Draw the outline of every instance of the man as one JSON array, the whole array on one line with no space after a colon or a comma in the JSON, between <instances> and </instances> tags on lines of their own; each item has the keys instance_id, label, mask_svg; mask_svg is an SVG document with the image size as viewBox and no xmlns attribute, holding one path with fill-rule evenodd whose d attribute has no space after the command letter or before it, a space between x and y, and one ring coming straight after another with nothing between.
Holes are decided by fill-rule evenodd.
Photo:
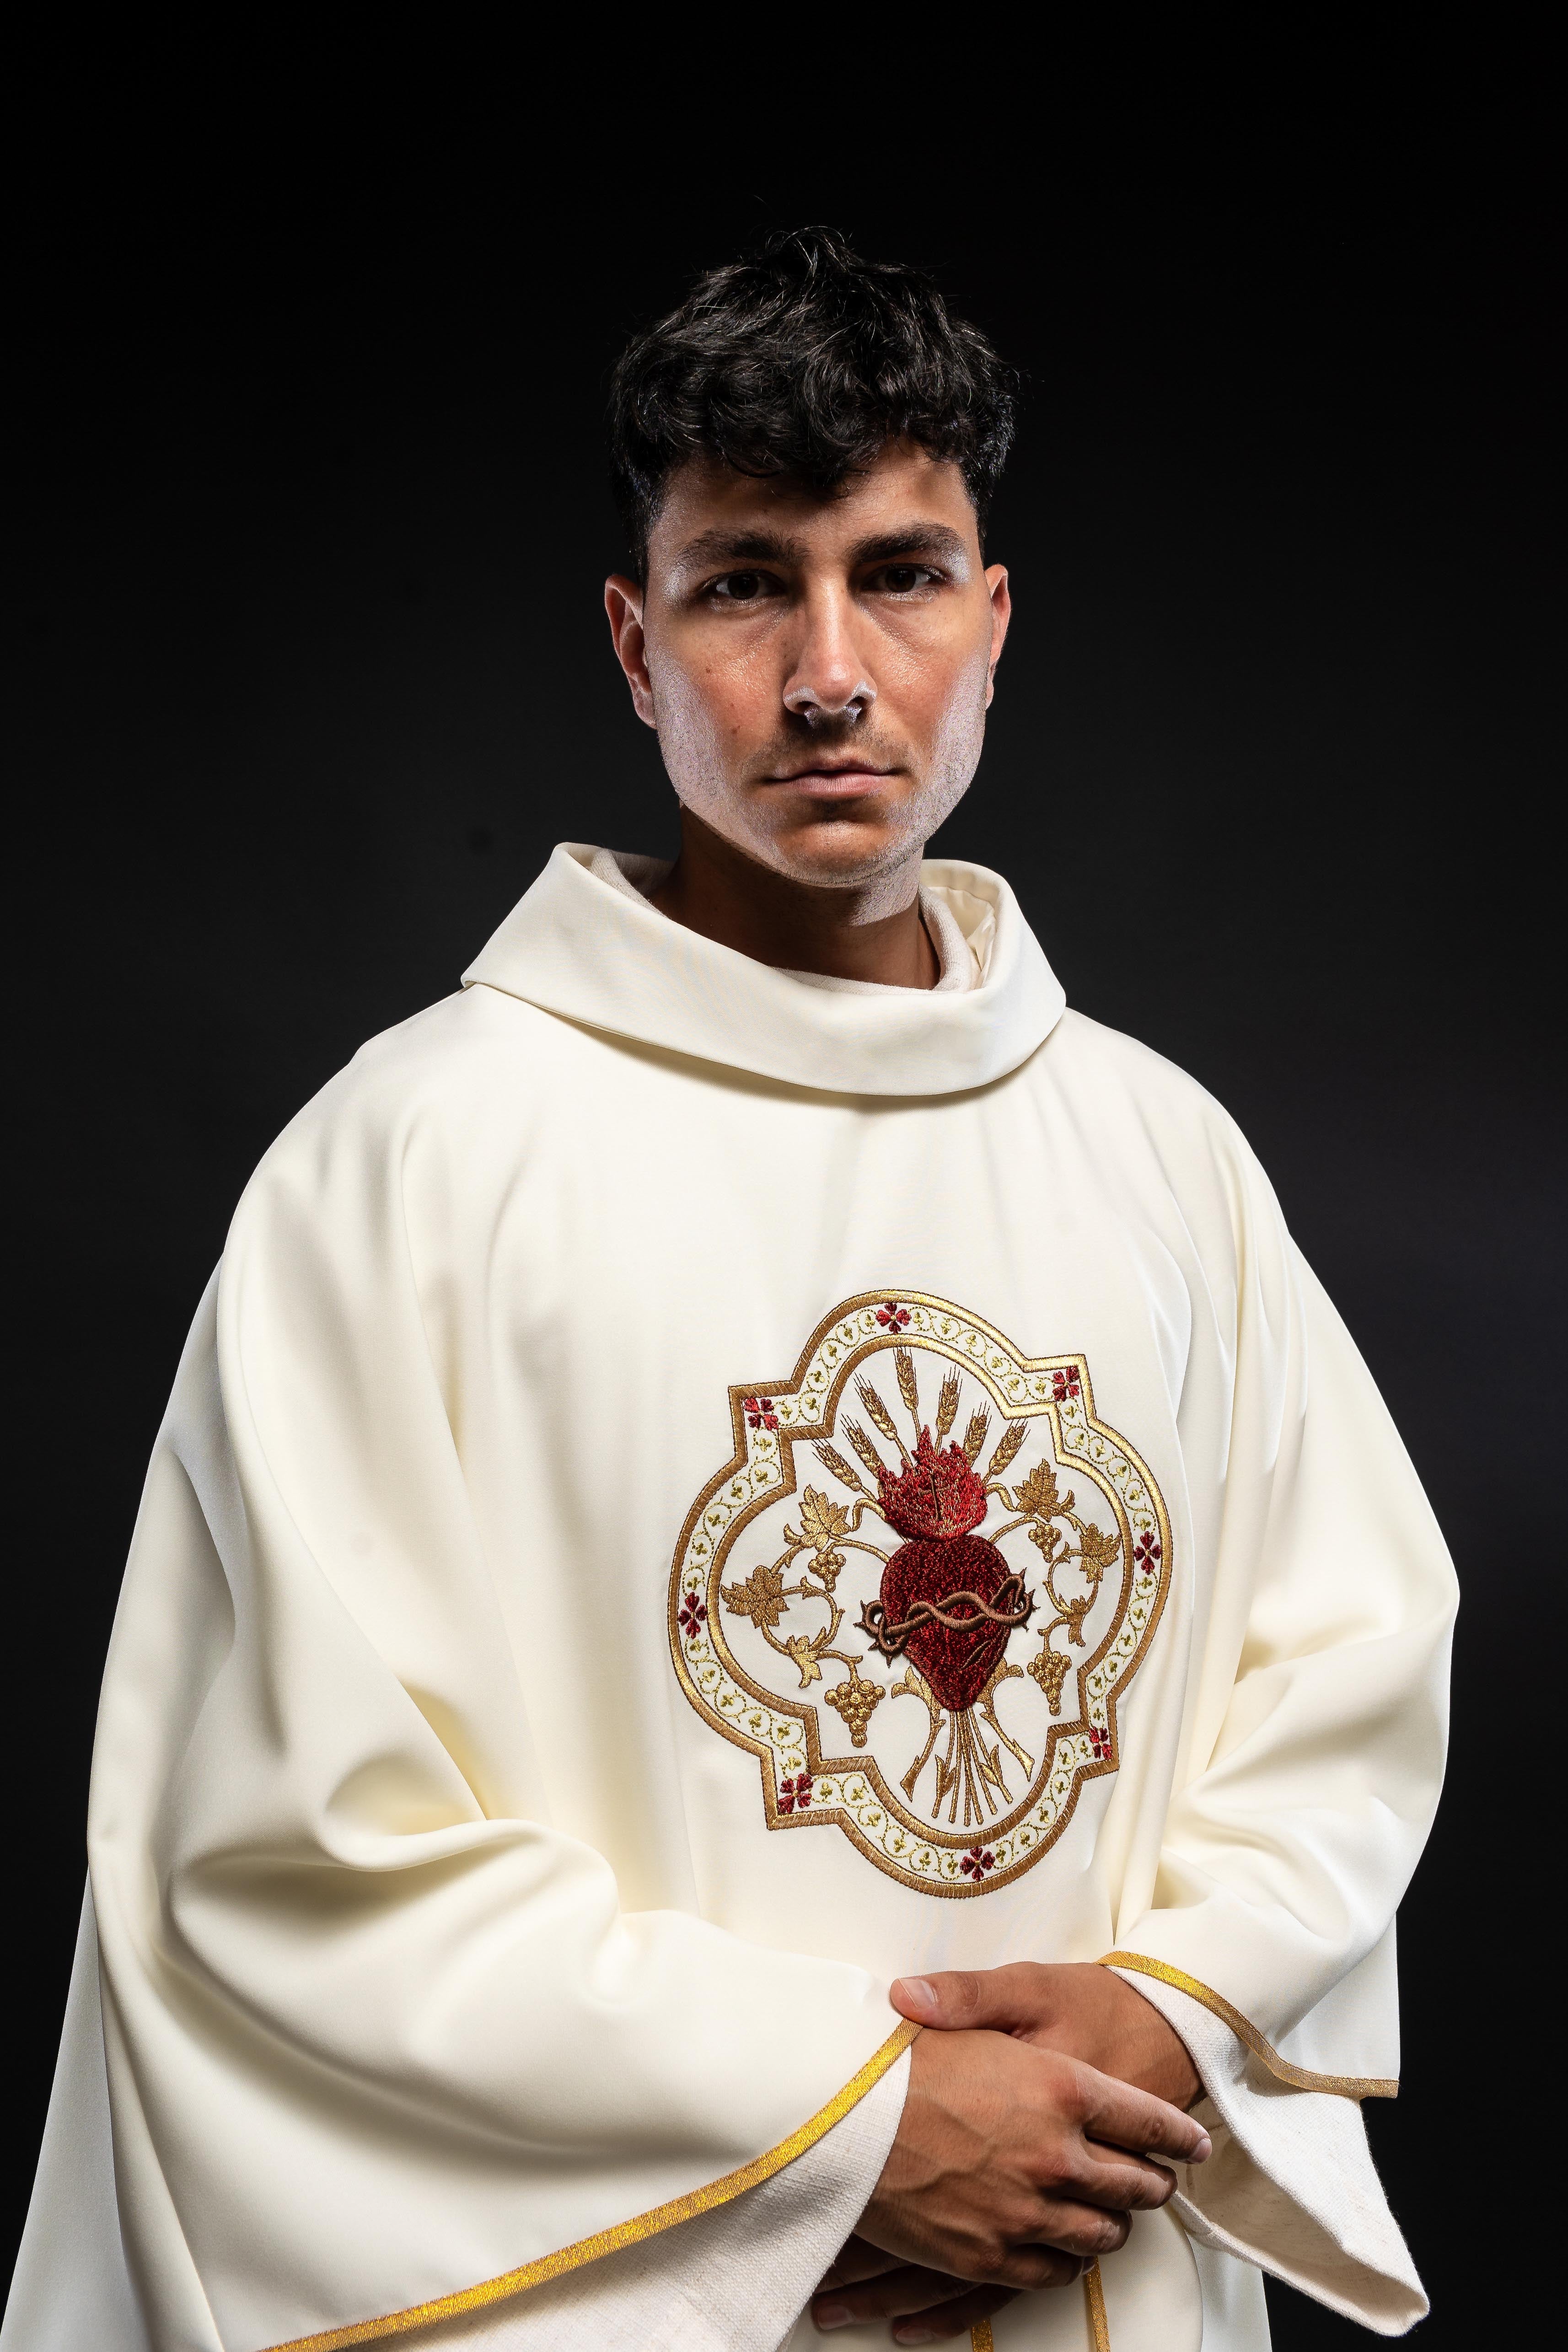
<instances>
[{"instance_id":1,"label":"man","mask_svg":"<svg viewBox=\"0 0 1568 2352\"><path fill-rule=\"evenodd\" d=\"M5 2346L327 2350L363 2343L773 2352L817 2340L1239 2351L1268 2343L1259 2265L1389 2335L1426 2307L1369 2164L1357 2101L1395 2087L1393 1917L1437 1792L1452 1570L1378 1396L1226 1115L1157 1056L1072 1014L1003 880L921 853L973 775L1011 608L982 534L1012 426L1005 373L925 280L806 231L710 277L622 358L613 402L615 464L634 564L605 589L614 648L681 803L676 864L563 846L447 1002L368 1046L279 1139L248 1187L186 1351L148 1482L103 1689L89 1828L90 1885L55 2098ZM1171 920L1131 849L1110 919Z\"/></svg>"}]
</instances>

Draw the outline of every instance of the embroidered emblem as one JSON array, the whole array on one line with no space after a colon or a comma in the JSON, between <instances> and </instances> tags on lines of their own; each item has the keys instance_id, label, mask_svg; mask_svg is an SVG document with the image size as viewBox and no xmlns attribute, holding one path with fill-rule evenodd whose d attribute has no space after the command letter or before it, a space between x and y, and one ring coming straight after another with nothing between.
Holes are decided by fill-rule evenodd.
<instances>
[{"instance_id":1,"label":"embroidered emblem","mask_svg":"<svg viewBox=\"0 0 1568 2352\"><path fill-rule=\"evenodd\" d=\"M694 1504L675 1557L668 1601L672 1657L688 1698L712 1727L758 1757L769 1828L836 1827L888 1874L931 1894L967 1897L1009 1883L1042 1857L1070 1820L1082 1783L1118 1769L1117 1698L1144 1657L1169 1586L1170 1528L1162 1496L1131 1444L1095 1416L1089 1365L1081 1356L1026 1359L994 1328L941 1298L869 1294L837 1307L811 1338L792 1378L730 1391L735 1455Z\"/></svg>"}]
</instances>

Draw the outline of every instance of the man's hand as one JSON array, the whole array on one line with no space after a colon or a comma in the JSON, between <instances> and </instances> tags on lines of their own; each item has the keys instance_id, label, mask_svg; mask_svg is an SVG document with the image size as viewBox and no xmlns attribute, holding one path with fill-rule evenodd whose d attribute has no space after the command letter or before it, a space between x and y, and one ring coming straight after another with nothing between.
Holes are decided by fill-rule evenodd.
<instances>
[{"instance_id":1,"label":"man's hand","mask_svg":"<svg viewBox=\"0 0 1568 2352\"><path fill-rule=\"evenodd\" d=\"M1090 2171L1118 2152L1102 2144L1131 2129L1132 2147L1197 2162L1209 2153L1206 2137L1190 2124L1184 2146L1173 2136L1169 2108L1190 2105L1202 2087L1185 2046L1152 2005L1102 1967L1018 1965L981 1972L953 1972L900 1981L891 1996L900 2012L924 2024L983 2041L995 2032L1073 2062L1079 2070L1054 2088L1083 2118L1076 2126L1058 2104L1054 2119L1058 2137L1036 2190L1052 2187L1051 2211L1033 2245L1005 2247L1005 2257L1031 2266L1016 2284L974 2268L976 2247L957 2262L934 2248L912 2261L902 2249L915 2203L930 2200L913 2196L908 2164L897 2143L872 2204L814 2297L813 2313L819 2328L888 2317L896 2340L907 2344L948 2340L996 2311L1024 2287L1068 2284L1090 2256L1123 2242L1130 2210L1164 2202L1173 2183L1159 2165L1141 2166L1136 2179L1113 2188L1104 2170ZM910 2092L899 2140L931 2171L931 2124L942 2137L942 2118L912 2114L916 2081L912 2058ZM1133 2111L1116 2113L1085 2104L1097 2096L1088 2068L1154 2095ZM934 2083L926 2080L934 2053L919 2061L927 2110L944 2096L942 2069ZM1163 2135L1139 2142L1152 2115ZM1026 2200L1027 2184L1020 2189L1015 2149L1013 2189Z\"/></svg>"},{"instance_id":2,"label":"man's hand","mask_svg":"<svg viewBox=\"0 0 1568 2352\"><path fill-rule=\"evenodd\" d=\"M1009 2034L1038 2049L1056 2051L1184 2110L1199 2097L1203 2086L1186 2047L1156 2008L1110 1969L1096 1964L1042 1965L1020 1963L981 1971L955 1971L900 1979L891 1987L890 2001L900 2013L923 2025L951 2030L985 2029Z\"/></svg>"},{"instance_id":3,"label":"man's hand","mask_svg":"<svg viewBox=\"0 0 1568 2352\"><path fill-rule=\"evenodd\" d=\"M1163 2206L1174 2188L1173 2176L1154 2158L1199 2162L1210 2152L1206 2134L1173 2107L1057 2052L1035 2048L1008 2033L963 2029L922 2034L912 2047L910 2086L894 2146L856 2231L858 2242L896 2259L875 2281L826 2287L813 2302L818 2326L901 2313L911 2315L896 2331L902 2342L935 2341L997 2308L1008 2292L976 2298L969 2314L962 2285L1009 2292L1062 2284L1079 2277L1085 2261L1120 2246L1128 2234L1130 2212ZM845 2252L865 2281L867 2255Z\"/></svg>"},{"instance_id":4,"label":"man's hand","mask_svg":"<svg viewBox=\"0 0 1568 2352\"><path fill-rule=\"evenodd\" d=\"M1017 2289L979 2285L923 2266L907 2264L858 2236L850 2237L815 2294L812 2308L816 2326L825 2331L855 2323L865 2324L880 2319L891 2320L893 2340L905 2346L967 2337L976 2322L989 2318L1016 2296ZM1064 2282L1080 2272L1084 2264L1075 2257L1060 2256Z\"/></svg>"}]
</instances>

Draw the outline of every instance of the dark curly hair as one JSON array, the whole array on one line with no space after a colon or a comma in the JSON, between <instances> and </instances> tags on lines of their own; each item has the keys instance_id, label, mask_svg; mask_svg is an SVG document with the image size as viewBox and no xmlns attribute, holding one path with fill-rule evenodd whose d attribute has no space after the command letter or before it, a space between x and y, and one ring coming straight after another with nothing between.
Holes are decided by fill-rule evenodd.
<instances>
[{"instance_id":1,"label":"dark curly hair","mask_svg":"<svg viewBox=\"0 0 1568 2352\"><path fill-rule=\"evenodd\" d=\"M814 226L774 235L753 256L704 273L678 309L632 341L615 367L610 404L613 488L639 579L645 575L648 539L669 474L703 452L748 475L789 477L826 493L871 462L889 440L906 438L961 468L982 529L1014 434L1016 379L976 327L951 317L935 283L910 266L865 261L831 228Z\"/></svg>"}]
</instances>

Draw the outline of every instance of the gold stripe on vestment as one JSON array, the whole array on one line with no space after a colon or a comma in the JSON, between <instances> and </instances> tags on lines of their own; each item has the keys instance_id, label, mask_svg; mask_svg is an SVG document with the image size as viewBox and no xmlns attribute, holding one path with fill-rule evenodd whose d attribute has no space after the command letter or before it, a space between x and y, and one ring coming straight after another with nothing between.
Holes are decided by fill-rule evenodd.
<instances>
[{"instance_id":1,"label":"gold stripe on vestment","mask_svg":"<svg viewBox=\"0 0 1568 2352\"><path fill-rule=\"evenodd\" d=\"M1114 1950L1101 1958L1099 1965L1148 1975L1186 1993L1224 2021L1245 2044L1278 2079L1297 2089L1332 2094L1358 2101L1369 2097L1394 2098L1398 2094L1398 2078L1362 2078L1316 2072L1297 2065L1282 2057L1252 2022L1227 2000L1205 1983L1165 1963L1134 1952Z\"/></svg>"},{"instance_id":2,"label":"gold stripe on vestment","mask_svg":"<svg viewBox=\"0 0 1568 2352\"><path fill-rule=\"evenodd\" d=\"M1089 2329L1093 2352L1111 2352L1110 2340L1100 2264L1097 2259L1090 2263L1084 2275L1084 2285L1088 2308Z\"/></svg>"},{"instance_id":3,"label":"gold stripe on vestment","mask_svg":"<svg viewBox=\"0 0 1568 2352\"><path fill-rule=\"evenodd\" d=\"M352 2323L268 2347L270 2352L337 2352L475 2311L563 2276L626 2245L644 2241L680 2222L724 2204L773 2176L816 2144L870 2091L922 2030L906 2019L859 2071L798 2130L755 2159L703 2187L524 2265L466 2289L374 2318Z\"/></svg>"},{"instance_id":4,"label":"gold stripe on vestment","mask_svg":"<svg viewBox=\"0 0 1568 2352\"><path fill-rule=\"evenodd\" d=\"M1100 2265L1091 2262L1084 2274L1084 2299L1089 2305L1089 2337L1095 2352L1110 2352L1110 2321L1105 2315L1105 2285L1100 2278Z\"/></svg>"},{"instance_id":5,"label":"gold stripe on vestment","mask_svg":"<svg viewBox=\"0 0 1568 2352\"><path fill-rule=\"evenodd\" d=\"M1110 2343L1099 2263L1092 2262L1083 2276L1092 2352L1111 2352ZM973 2324L970 2334L971 2352L994 2352L994 2340L990 2318L984 2318Z\"/></svg>"}]
</instances>

